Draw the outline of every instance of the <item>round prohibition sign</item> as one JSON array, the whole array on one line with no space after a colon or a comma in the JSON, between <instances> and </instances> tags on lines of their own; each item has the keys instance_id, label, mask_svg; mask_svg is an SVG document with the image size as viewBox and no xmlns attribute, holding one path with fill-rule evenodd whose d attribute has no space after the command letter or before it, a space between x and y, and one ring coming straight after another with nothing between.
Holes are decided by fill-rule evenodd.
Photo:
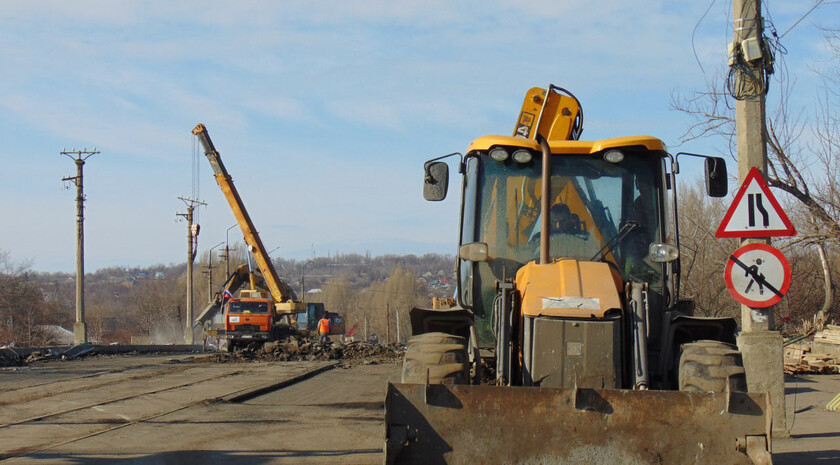
<instances>
[{"instance_id":1,"label":"round prohibition sign","mask_svg":"<svg viewBox=\"0 0 840 465\"><path fill-rule=\"evenodd\" d=\"M791 281L791 271L789 263L782 253L777 249L769 245L761 243L744 245L732 254L727 262L724 275L727 287L732 295L738 302L753 308L763 308L771 306L779 302L789 289Z\"/></svg>"}]
</instances>

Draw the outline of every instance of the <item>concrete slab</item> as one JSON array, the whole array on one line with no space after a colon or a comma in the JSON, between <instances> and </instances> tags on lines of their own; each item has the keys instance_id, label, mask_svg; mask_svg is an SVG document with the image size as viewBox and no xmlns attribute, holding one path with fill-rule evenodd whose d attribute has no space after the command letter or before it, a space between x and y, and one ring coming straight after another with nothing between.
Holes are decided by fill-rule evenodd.
<instances>
[{"instance_id":1,"label":"concrete slab","mask_svg":"<svg viewBox=\"0 0 840 465\"><path fill-rule=\"evenodd\" d=\"M383 403L385 382L399 378L400 365L373 365L331 370L286 388L240 403L216 402L199 402L181 410L41 451L33 452L25 457L13 458L3 463L20 464L35 461L45 464L111 463L146 464L174 463L183 464L368 464L381 462L384 437ZM86 412L84 419L77 414L62 420L64 427L88 426L88 421L105 421L106 416L95 418L93 412Z\"/></svg>"},{"instance_id":2,"label":"concrete slab","mask_svg":"<svg viewBox=\"0 0 840 465\"><path fill-rule=\"evenodd\" d=\"M267 380L277 383L287 379L304 377L310 372L323 370L327 362L288 362L284 363L261 363L215 364L208 363L150 364L139 370L107 371L102 376L57 378L48 387L61 387L46 393L34 393L24 388L18 389L6 397L7 405L0 412L0 460L7 458L24 464L36 453L58 450L76 443L86 443L100 436L111 437L111 446L100 451L110 451L114 445L126 441L120 434L139 424L152 424L158 418L210 402L231 394L266 388ZM140 443L146 452L155 452L161 443L180 444L171 435L184 433L165 428L167 437L160 442ZM215 436L215 431L209 431L210 437ZM186 433L184 438L190 438L192 434Z\"/></svg>"},{"instance_id":3,"label":"concrete slab","mask_svg":"<svg viewBox=\"0 0 840 465\"><path fill-rule=\"evenodd\" d=\"M773 436L783 438L787 436L785 425L785 411L784 358L783 341L780 333L776 331L752 331L740 333L737 339L737 344L742 354L746 373L748 391L757 393L762 392L769 393L773 414Z\"/></svg>"}]
</instances>

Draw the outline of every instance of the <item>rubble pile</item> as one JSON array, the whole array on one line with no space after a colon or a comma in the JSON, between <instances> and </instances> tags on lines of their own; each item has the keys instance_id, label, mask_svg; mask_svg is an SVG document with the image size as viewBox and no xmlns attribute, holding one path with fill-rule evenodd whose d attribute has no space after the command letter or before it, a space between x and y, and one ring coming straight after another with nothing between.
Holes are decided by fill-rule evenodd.
<instances>
[{"instance_id":1,"label":"rubble pile","mask_svg":"<svg viewBox=\"0 0 840 465\"><path fill-rule=\"evenodd\" d=\"M338 360L347 365L391 363L401 363L405 349L405 345L386 345L363 342L353 342L344 344L332 342L324 344L318 342L318 337L308 331L298 331L282 341L264 343L262 346L256 343L231 353L225 352L219 352L214 359L219 362L248 361L313 361Z\"/></svg>"},{"instance_id":2,"label":"rubble pile","mask_svg":"<svg viewBox=\"0 0 840 465\"><path fill-rule=\"evenodd\" d=\"M0 367L13 367L20 366L24 364L22 359L17 353L12 350L8 349L0 349Z\"/></svg>"}]
</instances>

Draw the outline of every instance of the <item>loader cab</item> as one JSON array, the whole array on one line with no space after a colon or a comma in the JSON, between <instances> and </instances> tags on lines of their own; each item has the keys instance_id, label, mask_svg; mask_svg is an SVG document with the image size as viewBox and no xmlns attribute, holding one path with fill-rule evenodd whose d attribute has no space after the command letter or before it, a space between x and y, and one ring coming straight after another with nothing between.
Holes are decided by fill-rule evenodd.
<instances>
[{"instance_id":1,"label":"loader cab","mask_svg":"<svg viewBox=\"0 0 840 465\"><path fill-rule=\"evenodd\" d=\"M669 245L671 217L665 192L668 185L665 147L660 140L649 137L635 137L588 142L580 141L551 141L551 177L549 198L550 260L570 258L585 261L606 262L616 282L643 282L649 284L652 308L664 308L673 292L673 275L678 266L672 261L664 261L650 255L664 249L674 252L675 248ZM541 153L535 141L519 138L491 136L473 141L464 160L460 245L486 243L486 257L475 258L462 253L458 262L458 300L460 305L474 311L480 346L493 342L493 334L490 323L496 283L513 279L519 269L540 257L541 216L540 209L542 176Z\"/></svg>"}]
</instances>

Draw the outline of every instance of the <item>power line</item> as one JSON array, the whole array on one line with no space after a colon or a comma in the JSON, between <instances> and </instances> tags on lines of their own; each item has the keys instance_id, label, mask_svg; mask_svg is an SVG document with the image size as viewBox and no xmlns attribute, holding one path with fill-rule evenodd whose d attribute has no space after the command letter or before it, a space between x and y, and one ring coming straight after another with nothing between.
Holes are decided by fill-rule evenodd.
<instances>
[{"instance_id":1,"label":"power line","mask_svg":"<svg viewBox=\"0 0 840 465\"><path fill-rule=\"evenodd\" d=\"M795 27L820 5L825 1L823 0L818 0L812 7L781 35L778 38L782 38L788 33Z\"/></svg>"},{"instance_id":2,"label":"power line","mask_svg":"<svg viewBox=\"0 0 840 465\"><path fill-rule=\"evenodd\" d=\"M705 70L702 65L697 54L695 43L695 38L696 32L702 22L707 15L715 4L717 0L713 0L709 6L701 17L697 22L692 32L691 39L692 48L695 59L703 74L706 75Z\"/></svg>"},{"instance_id":3,"label":"power line","mask_svg":"<svg viewBox=\"0 0 840 465\"><path fill-rule=\"evenodd\" d=\"M330 283L325 283L323 287L331 286L344 289L347 289L360 292L366 292L387 294L396 295L405 295L419 297L426 297L430 294L416 293L398 292L394 291L376 290L371 289L370 287L366 289L357 289L353 287L349 286L344 286L336 284Z\"/></svg>"}]
</instances>

